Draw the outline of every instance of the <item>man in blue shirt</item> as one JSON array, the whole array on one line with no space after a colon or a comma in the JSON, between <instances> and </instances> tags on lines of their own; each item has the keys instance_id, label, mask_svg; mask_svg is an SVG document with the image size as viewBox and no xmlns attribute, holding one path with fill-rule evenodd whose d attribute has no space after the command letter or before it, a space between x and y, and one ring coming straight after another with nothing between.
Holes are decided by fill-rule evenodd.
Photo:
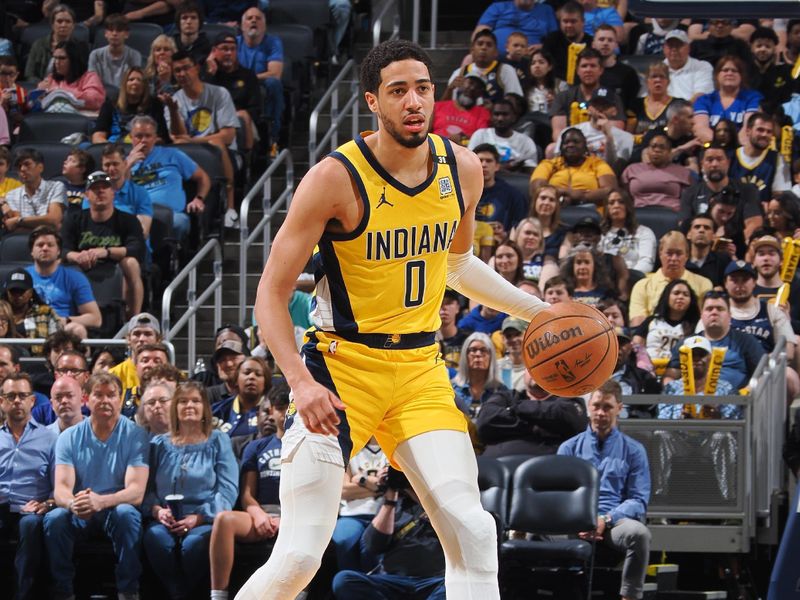
<instances>
[{"instance_id":1,"label":"man in blue shirt","mask_svg":"<svg viewBox=\"0 0 800 600\"><path fill-rule=\"evenodd\" d=\"M50 225L43 225L38 227L30 234L28 242L34 264L26 268L33 280L33 286L40 298L56 312L65 330L73 333L82 339L88 337L87 328L99 328L102 323L102 316L87 277L80 271L64 267L61 263L62 239L56 228Z\"/></svg>"},{"instance_id":2,"label":"man in blue shirt","mask_svg":"<svg viewBox=\"0 0 800 600\"><path fill-rule=\"evenodd\" d=\"M205 200L211 188L211 183L207 174L189 157L178 149L172 147L156 146L157 136L157 124L150 116L142 115L134 118L131 122L131 136L133 148L127 159L132 181L146 190L152 202L170 208L173 212L173 228L178 239L182 239L189 233L191 213L202 213L205 209ZM188 204L183 188L183 183L191 179L196 185L196 195Z\"/></svg>"},{"instance_id":3,"label":"man in blue shirt","mask_svg":"<svg viewBox=\"0 0 800 600\"><path fill-rule=\"evenodd\" d=\"M240 64L254 72L264 87L266 94L264 113L270 124L270 141L273 145L278 139L281 126L281 119L284 108L283 90L281 82L284 58L282 42L279 37L268 35L265 15L259 8L253 7L244 12L241 21L241 33L237 38L237 57Z\"/></svg>"},{"instance_id":4,"label":"man in blue shirt","mask_svg":"<svg viewBox=\"0 0 800 600\"><path fill-rule=\"evenodd\" d=\"M590 424L586 431L564 442L558 449L558 455L577 456L593 464L598 470L600 478L598 517L597 528L593 531L580 533L582 539L596 539L625 555L620 592L622 600L637 600L642 598L650 544L651 534L644 523L651 485L649 466L645 449L640 443L619 431L617 427L618 418L623 407L621 387L613 380L605 383L593 393L588 402Z\"/></svg>"},{"instance_id":5,"label":"man in blue shirt","mask_svg":"<svg viewBox=\"0 0 800 600\"><path fill-rule=\"evenodd\" d=\"M15 560L17 589L15 598L25 600L32 597L32 588L40 563L43 545L42 517L52 505L48 502L52 489L53 449L57 434L30 418L34 402L31 380L26 373L11 373L4 380L0 389L0 405L6 416L6 424L0 427L0 536L7 537L13 535L19 539Z\"/></svg>"},{"instance_id":6,"label":"man in blue shirt","mask_svg":"<svg viewBox=\"0 0 800 600\"><path fill-rule=\"evenodd\" d=\"M86 385L91 417L66 430L58 437L55 454L55 501L58 507L46 515L44 523L45 536L56 598L69 598L73 596L73 582L75 571L73 552L75 541L92 533L103 533L112 540L116 559L116 584L120 600L137 600L141 568L140 555L142 534L141 515L137 507L142 504L148 477L148 437L146 431L120 415L122 401L121 384L115 376L106 373L92 375Z\"/></svg>"},{"instance_id":7,"label":"man in blue shirt","mask_svg":"<svg viewBox=\"0 0 800 600\"><path fill-rule=\"evenodd\" d=\"M527 38L529 46L540 45L543 37L547 34L558 29L558 25L552 7L545 3L540 3L533 0L512 0L514 1L495 2L489 5L479 19L475 32L487 28L491 29L497 38L498 48L505 48L508 36L514 32L522 32Z\"/></svg>"}]
</instances>

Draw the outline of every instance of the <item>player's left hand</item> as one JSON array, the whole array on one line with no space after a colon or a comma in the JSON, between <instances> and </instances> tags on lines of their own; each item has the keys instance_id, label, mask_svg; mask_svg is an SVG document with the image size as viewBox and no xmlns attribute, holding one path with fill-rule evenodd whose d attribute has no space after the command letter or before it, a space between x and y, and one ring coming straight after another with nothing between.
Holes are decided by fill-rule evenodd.
<instances>
[{"instance_id":1,"label":"player's left hand","mask_svg":"<svg viewBox=\"0 0 800 600\"><path fill-rule=\"evenodd\" d=\"M301 384L293 389L294 402L303 421L310 432L337 436L340 420L334 409L345 410L345 406L339 398L325 387L313 381Z\"/></svg>"}]
</instances>

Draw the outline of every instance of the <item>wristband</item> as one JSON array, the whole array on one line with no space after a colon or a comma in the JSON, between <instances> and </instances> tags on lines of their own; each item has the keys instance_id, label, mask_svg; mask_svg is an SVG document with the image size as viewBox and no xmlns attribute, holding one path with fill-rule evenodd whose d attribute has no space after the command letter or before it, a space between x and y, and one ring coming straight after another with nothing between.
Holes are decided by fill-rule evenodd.
<instances>
[{"instance_id":1,"label":"wristband","mask_svg":"<svg viewBox=\"0 0 800 600\"><path fill-rule=\"evenodd\" d=\"M392 500L384 499L384 505L387 506L392 507L396 507L398 504L398 500Z\"/></svg>"}]
</instances>

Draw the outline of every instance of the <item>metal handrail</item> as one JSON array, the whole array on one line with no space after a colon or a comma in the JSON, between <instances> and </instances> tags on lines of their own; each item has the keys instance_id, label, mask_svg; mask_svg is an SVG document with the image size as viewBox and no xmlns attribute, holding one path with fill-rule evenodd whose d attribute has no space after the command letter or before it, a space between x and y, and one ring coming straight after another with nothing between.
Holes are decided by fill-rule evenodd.
<instances>
[{"instance_id":1,"label":"metal handrail","mask_svg":"<svg viewBox=\"0 0 800 600\"><path fill-rule=\"evenodd\" d=\"M430 42L429 49L436 49L437 45L438 23L438 0L430 0L431 10ZM419 44L420 14L420 0L414 0L413 4L412 23L412 41Z\"/></svg>"},{"instance_id":2,"label":"metal handrail","mask_svg":"<svg viewBox=\"0 0 800 600\"><path fill-rule=\"evenodd\" d=\"M259 233L263 233L262 263L266 264L271 243L271 229L269 225L275 213L282 208L285 203L288 209L294 189L294 172L293 159L291 153L288 149L283 149L253 186L243 200L240 208L239 289L238 321L240 325L245 323L247 304L247 258L249 248L254 244ZM263 216L258 223L251 231L248 226L250 205L260 191L262 195ZM272 199L272 177L281 165L285 166L285 178L286 186L273 204Z\"/></svg>"},{"instance_id":3,"label":"metal handrail","mask_svg":"<svg viewBox=\"0 0 800 600\"><path fill-rule=\"evenodd\" d=\"M317 163L321 149L330 142L330 151L334 150L338 145L338 136L340 123L344 120L347 114L351 111L351 132L353 139L358 133L359 103L358 84L355 80L351 84L351 92L350 97L340 111L339 108L339 90L341 85L355 68L355 61L350 58L316 105L309 118L309 168ZM330 100L331 123L328 130L319 142L317 142L317 134L320 115Z\"/></svg>"},{"instance_id":4,"label":"metal handrail","mask_svg":"<svg viewBox=\"0 0 800 600\"><path fill-rule=\"evenodd\" d=\"M210 239L170 283L164 291L162 297L162 321L161 325L163 341L171 341L176 335L188 322L187 349L187 371L191 371L196 361L196 316L198 311L213 293L214 299L214 331L221 326L222 300L222 248L218 239ZM170 315L172 306L172 295L182 283L188 279L188 288L186 294L187 308L175 324L171 325ZM213 280L198 297L197 293L197 278L199 265L208 255L213 253L214 257L213 266Z\"/></svg>"},{"instance_id":5,"label":"metal handrail","mask_svg":"<svg viewBox=\"0 0 800 600\"><path fill-rule=\"evenodd\" d=\"M390 8L395 8L395 11L393 17L393 26L392 33L389 39L394 39L399 36L400 28L400 18L399 13L396 9L397 0L387 0L377 17L375 17L373 25L373 47L377 46L380 42L380 38L383 19Z\"/></svg>"},{"instance_id":6,"label":"metal handrail","mask_svg":"<svg viewBox=\"0 0 800 600\"><path fill-rule=\"evenodd\" d=\"M82 345L93 347L111 346L128 347L128 342L126 339L112 338L86 338L81 341ZM30 347L45 344L46 338L3 338L2 345ZM175 364L175 357L176 357L174 345L169 341L161 341L166 347L168 351L168 356L172 364ZM37 359L37 357L24 357L20 360L28 362ZM47 361L43 356L37 360L42 362Z\"/></svg>"}]
</instances>

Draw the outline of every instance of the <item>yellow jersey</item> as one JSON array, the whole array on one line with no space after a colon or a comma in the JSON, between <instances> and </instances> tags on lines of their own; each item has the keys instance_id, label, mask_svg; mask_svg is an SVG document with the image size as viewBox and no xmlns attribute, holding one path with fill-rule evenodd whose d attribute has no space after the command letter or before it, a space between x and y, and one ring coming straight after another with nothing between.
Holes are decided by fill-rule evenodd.
<instances>
[{"instance_id":1,"label":"yellow jersey","mask_svg":"<svg viewBox=\"0 0 800 600\"><path fill-rule=\"evenodd\" d=\"M319 242L314 259L315 274L317 282L314 322L318 329L343 334L406 334L435 331L440 327L439 311L446 284L447 253L464 211L464 202L461 192L453 149L449 141L431 133L426 140L432 157L432 171L421 185L410 188L393 178L380 164L363 139L372 132L367 132L340 147L330 156L342 163L350 173L363 206L363 216L355 230L344 234L325 232Z\"/></svg>"}]
</instances>

